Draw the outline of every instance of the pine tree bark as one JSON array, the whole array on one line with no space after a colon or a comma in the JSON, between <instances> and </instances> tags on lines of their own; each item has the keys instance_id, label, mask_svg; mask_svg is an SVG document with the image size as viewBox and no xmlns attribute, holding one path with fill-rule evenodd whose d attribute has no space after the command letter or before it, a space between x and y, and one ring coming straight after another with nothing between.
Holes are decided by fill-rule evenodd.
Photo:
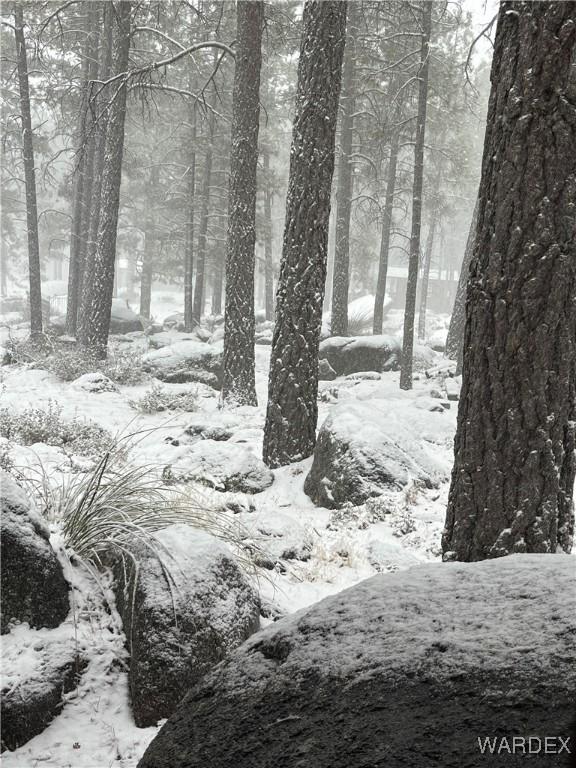
<instances>
[{"instance_id":1,"label":"pine tree bark","mask_svg":"<svg viewBox=\"0 0 576 768\"><path fill-rule=\"evenodd\" d=\"M418 320L418 339L423 342L425 341L426 329L426 317L429 283L430 268L436 230L439 225L440 205L440 189L442 181L442 161L440 158L438 170L434 185L434 198L432 210L430 217L429 226L422 262L420 293ZM444 132L439 142L442 147L444 141Z\"/></svg>"},{"instance_id":2,"label":"pine tree bark","mask_svg":"<svg viewBox=\"0 0 576 768\"><path fill-rule=\"evenodd\" d=\"M382 226L379 260L377 283L374 308L373 332L376 336L382 334L383 327L384 307L387 279L387 274L393 214L399 145L399 130L395 128L392 137L388 169L384 212Z\"/></svg>"},{"instance_id":3,"label":"pine tree bark","mask_svg":"<svg viewBox=\"0 0 576 768\"><path fill-rule=\"evenodd\" d=\"M23 6L17 3L14 6L15 34L20 110L22 129L22 145L25 181L29 280L30 330L32 338L39 337L43 330L41 279L36 188L35 167L32 129L27 55L24 31Z\"/></svg>"},{"instance_id":4,"label":"pine tree bark","mask_svg":"<svg viewBox=\"0 0 576 768\"><path fill-rule=\"evenodd\" d=\"M259 92L262 54L261 43L264 12L263 2L248 0L237 4L237 40L233 100L229 197L229 209L226 263L225 329L224 340L222 402L226 405L257 405L255 385L254 290L256 225L255 220L256 202L259 119Z\"/></svg>"},{"instance_id":5,"label":"pine tree bark","mask_svg":"<svg viewBox=\"0 0 576 768\"><path fill-rule=\"evenodd\" d=\"M349 251L350 241L350 226L353 186L353 162L352 162L356 84L355 79L357 26L358 22L357 2L350 2L348 6L347 33L342 76L341 107L341 127L336 204L335 252L332 278L333 284L332 291L331 336L346 336L348 332L348 308L350 257Z\"/></svg>"},{"instance_id":6,"label":"pine tree bark","mask_svg":"<svg viewBox=\"0 0 576 768\"><path fill-rule=\"evenodd\" d=\"M187 214L185 244L184 287L184 328L186 332L191 332L194 326L193 315L193 277L194 255L195 199L196 171L196 152L197 114L196 103L190 109L190 118L191 122L190 139L191 149L189 157L189 162L187 184ZM188 84L193 88L193 83Z\"/></svg>"},{"instance_id":7,"label":"pine tree bark","mask_svg":"<svg viewBox=\"0 0 576 768\"><path fill-rule=\"evenodd\" d=\"M303 32L298 69L296 108L293 129L282 260L276 299L276 318L271 355L267 411L264 435L264 460L269 466L276 467L305 458L313 452L316 438L318 375L318 353L325 283L331 186L334 167L334 146L346 27L346 2L309 0L304 6Z\"/></svg>"},{"instance_id":8,"label":"pine tree bark","mask_svg":"<svg viewBox=\"0 0 576 768\"><path fill-rule=\"evenodd\" d=\"M102 177L101 200L102 201L94 262L89 282L84 286L82 316L79 337L80 344L97 357L106 357L114 283L117 229L121 186L127 90L125 83L120 82L116 87L112 101L109 108L104 167ZM128 67L130 43L130 24L131 0L119 0L116 6L117 35L114 42L113 69L115 73L125 72Z\"/></svg>"},{"instance_id":9,"label":"pine tree bark","mask_svg":"<svg viewBox=\"0 0 576 768\"><path fill-rule=\"evenodd\" d=\"M213 156L213 143L215 127L214 114L211 112L208 118L208 140L205 157L203 173L200 216L197 247L197 263L194 290L193 315L193 324L199 324L204 311L205 295L205 281L207 246L208 223L210 210L210 191L212 178Z\"/></svg>"},{"instance_id":10,"label":"pine tree bark","mask_svg":"<svg viewBox=\"0 0 576 768\"><path fill-rule=\"evenodd\" d=\"M83 53L81 95L77 136L78 144L76 154L78 159L75 171L74 200L71 232L67 300L66 331L71 336L76 336L78 310L81 300L83 272L88 246L88 237L91 212L90 208L92 192L95 146L95 142L92 127L92 110L90 105L91 83L98 75L98 60L100 17L99 2L87 4L86 29L86 42Z\"/></svg>"},{"instance_id":11,"label":"pine tree bark","mask_svg":"<svg viewBox=\"0 0 576 768\"><path fill-rule=\"evenodd\" d=\"M264 195L264 260L265 282L265 316L267 321L272 321L274 318L274 275L273 258L272 227L272 189L270 163L270 155L269 148L265 147L263 153Z\"/></svg>"},{"instance_id":12,"label":"pine tree bark","mask_svg":"<svg viewBox=\"0 0 576 768\"><path fill-rule=\"evenodd\" d=\"M571 550L574 530L573 494L575 469L576 389L576 232L576 80L570 81L576 46L576 2L566 2L503 2L500 7L491 75L491 88L479 199L478 222L468 285L462 387L455 444L455 459L442 544L444 560L472 561L525 552L551 553Z\"/></svg>"},{"instance_id":13,"label":"pine tree bark","mask_svg":"<svg viewBox=\"0 0 576 768\"><path fill-rule=\"evenodd\" d=\"M461 374L463 344L466 315L466 294L470 264L474 248L474 240L476 233L478 217L478 200L476 200L460 272L456 294L447 337L445 355L450 359L457 361L457 375Z\"/></svg>"},{"instance_id":14,"label":"pine tree bark","mask_svg":"<svg viewBox=\"0 0 576 768\"><path fill-rule=\"evenodd\" d=\"M152 197L158 189L159 183L159 165L153 165L150 170L149 184L147 188L145 222L144 245L142 268L140 284L140 303L139 312L142 317L149 319L151 315L151 301L154 266L155 245L157 241L156 224L156 214Z\"/></svg>"},{"instance_id":15,"label":"pine tree bark","mask_svg":"<svg viewBox=\"0 0 576 768\"><path fill-rule=\"evenodd\" d=\"M424 156L424 146L427 110L430 39L432 26L432 9L433 3L428 0L421 0L422 12L422 35L421 40L417 122L416 129L411 234L409 264L404 319L403 342L400 382L400 388L405 390L412 389L412 377L416 297L420 250L422 203Z\"/></svg>"}]
</instances>

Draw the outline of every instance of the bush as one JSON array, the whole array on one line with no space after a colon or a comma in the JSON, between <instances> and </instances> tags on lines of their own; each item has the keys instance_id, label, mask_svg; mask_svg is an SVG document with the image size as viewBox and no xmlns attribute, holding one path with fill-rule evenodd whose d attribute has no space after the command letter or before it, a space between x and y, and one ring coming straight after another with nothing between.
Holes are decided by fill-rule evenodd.
<instances>
[{"instance_id":1,"label":"bush","mask_svg":"<svg viewBox=\"0 0 576 768\"><path fill-rule=\"evenodd\" d=\"M148 376L142 369L142 357L141 353L129 350L121 350L109 351L107 359L103 360L93 357L76 347L65 349L60 348L47 357L44 366L62 380L71 381L86 373L102 373L115 383L123 385L134 385L146 380Z\"/></svg>"},{"instance_id":2,"label":"bush","mask_svg":"<svg viewBox=\"0 0 576 768\"><path fill-rule=\"evenodd\" d=\"M140 398L135 400L129 400L129 405L133 408L141 413L150 414L172 410L179 410L187 412L191 412L197 410L198 398L196 389L185 392L171 392L164 389L159 384L154 384L151 389Z\"/></svg>"},{"instance_id":3,"label":"bush","mask_svg":"<svg viewBox=\"0 0 576 768\"><path fill-rule=\"evenodd\" d=\"M31 445L37 443L44 443L66 449L68 452L82 456L92 457L97 456L110 449L114 441L112 435L106 430L98 425L88 421L75 418L70 420L63 419L61 415L62 409L57 403L49 402L47 410L36 408L29 408L19 413L15 413L5 408L0 409L0 436L23 445Z\"/></svg>"}]
</instances>

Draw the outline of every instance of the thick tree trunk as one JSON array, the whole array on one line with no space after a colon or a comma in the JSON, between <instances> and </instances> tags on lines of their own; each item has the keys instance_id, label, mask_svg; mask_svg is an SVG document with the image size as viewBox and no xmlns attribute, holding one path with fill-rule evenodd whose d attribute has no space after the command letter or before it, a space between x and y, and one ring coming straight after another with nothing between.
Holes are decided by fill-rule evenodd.
<instances>
[{"instance_id":1,"label":"thick tree trunk","mask_svg":"<svg viewBox=\"0 0 576 768\"><path fill-rule=\"evenodd\" d=\"M209 127L208 132L208 140L205 157L202 185L200 217L197 247L197 264L194 291L193 314L193 322L199 324L204 311L205 295L205 280L208 224L210 209L210 190L212 177L213 155L213 145L215 126L214 114L211 112L208 118Z\"/></svg>"},{"instance_id":2,"label":"thick tree trunk","mask_svg":"<svg viewBox=\"0 0 576 768\"><path fill-rule=\"evenodd\" d=\"M456 295L447 338L445 354L449 359L457 360L457 374L461 374L462 362L462 355L464 332L466 317L466 294L470 264L472 258L478 218L478 200L476 200L460 272Z\"/></svg>"},{"instance_id":3,"label":"thick tree trunk","mask_svg":"<svg viewBox=\"0 0 576 768\"><path fill-rule=\"evenodd\" d=\"M355 80L357 19L357 2L350 2L348 6L347 33L342 76L340 153L338 169L338 178L336 200L335 254L332 279L331 334L335 336L346 336L348 332L348 305L350 261L349 253L351 206L353 187L353 166L352 161L356 84Z\"/></svg>"},{"instance_id":4,"label":"thick tree trunk","mask_svg":"<svg viewBox=\"0 0 576 768\"><path fill-rule=\"evenodd\" d=\"M194 326L193 315L193 276L194 254L194 230L195 218L194 214L195 200L196 168L196 144L197 112L196 103L190 109L191 131L191 149L189 157L189 162L187 184L187 215L185 245L184 284L184 328L186 332L191 332ZM193 87L193 81L188 84Z\"/></svg>"},{"instance_id":5,"label":"thick tree trunk","mask_svg":"<svg viewBox=\"0 0 576 768\"><path fill-rule=\"evenodd\" d=\"M404 320L402 358L400 380L401 389L407 390L412 388L413 349L417 283L420 254L421 222L424 157L424 146L427 106L430 39L432 23L432 2L422 0L422 32L420 58L418 109L416 130L412 206L412 219L409 264Z\"/></svg>"},{"instance_id":6,"label":"thick tree trunk","mask_svg":"<svg viewBox=\"0 0 576 768\"><path fill-rule=\"evenodd\" d=\"M102 177L101 198L102 202L93 268L90 275L90 283L84 286L82 317L79 336L80 344L95 356L106 357L114 283L117 229L121 186L127 89L124 83L116 86L115 96L109 109L104 167ZM120 0L116 7L117 34L114 44L113 69L115 73L125 72L128 66L130 42L130 22L131 0Z\"/></svg>"},{"instance_id":7,"label":"thick tree trunk","mask_svg":"<svg viewBox=\"0 0 576 768\"><path fill-rule=\"evenodd\" d=\"M383 325L384 307L387 279L387 274L393 214L399 145L399 130L395 128L392 137L388 169L384 211L381 236L378 273L374 307L373 332L376 335L382 334Z\"/></svg>"},{"instance_id":8,"label":"thick tree trunk","mask_svg":"<svg viewBox=\"0 0 576 768\"><path fill-rule=\"evenodd\" d=\"M576 151L576 89L570 81L576 43L576 2L503 2L500 7L491 77L492 82L479 197L478 223L468 285L462 387L455 444L455 458L443 540L444 559L471 561L524 552L552 553L571 550L574 526L573 496L575 468L576 389Z\"/></svg>"},{"instance_id":9,"label":"thick tree trunk","mask_svg":"<svg viewBox=\"0 0 576 768\"><path fill-rule=\"evenodd\" d=\"M265 147L263 154L264 186L264 261L265 283L264 289L265 293L264 299L266 320L271 321L274 319L274 275L273 258L272 227L272 189L270 165L270 157L269 148Z\"/></svg>"},{"instance_id":10,"label":"thick tree trunk","mask_svg":"<svg viewBox=\"0 0 576 768\"><path fill-rule=\"evenodd\" d=\"M264 14L264 3L247 0L237 4L237 41L233 99L233 106L226 271L225 323L223 367L222 402L226 405L257 405L255 385L254 314L255 249L256 233L255 223L259 119L259 97L261 62L261 43Z\"/></svg>"},{"instance_id":11,"label":"thick tree trunk","mask_svg":"<svg viewBox=\"0 0 576 768\"><path fill-rule=\"evenodd\" d=\"M30 329L32 338L38 337L43 331L42 312L41 279L35 170L31 116L27 56L24 32L23 7L17 2L14 7L15 33L20 108L22 127L22 145L25 181L29 279Z\"/></svg>"},{"instance_id":12,"label":"thick tree trunk","mask_svg":"<svg viewBox=\"0 0 576 768\"><path fill-rule=\"evenodd\" d=\"M346 2L324 1L307 1L304 7L303 32L298 69L296 108L293 131L281 270L276 299L276 319L271 356L267 411L264 435L264 461L274 467L305 458L313 452L316 438L318 375L318 353L325 282L330 196L334 164L334 144L346 26Z\"/></svg>"},{"instance_id":13,"label":"thick tree trunk","mask_svg":"<svg viewBox=\"0 0 576 768\"><path fill-rule=\"evenodd\" d=\"M90 224L95 145L95 139L92 127L92 110L89 102L91 94L91 81L97 79L100 20L100 4L95 2L86 5L87 10L86 23L86 41L83 53L81 97L79 111L79 122L77 134L77 160L75 175L73 214L71 231L68 281L66 327L67 333L72 336L76 336L78 309L81 301L82 283L85 262L88 246L88 236Z\"/></svg>"},{"instance_id":14,"label":"thick tree trunk","mask_svg":"<svg viewBox=\"0 0 576 768\"><path fill-rule=\"evenodd\" d=\"M151 302L155 249L157 240L156 225L156 213L154 207L153 194L157 192L159 184L159 166L154 164L150 170L149 185L147 189L146 204L143 259L140 286L140 305L139 312L142 317L149 319L151 315Z\"/></svg>"}]
</instances>

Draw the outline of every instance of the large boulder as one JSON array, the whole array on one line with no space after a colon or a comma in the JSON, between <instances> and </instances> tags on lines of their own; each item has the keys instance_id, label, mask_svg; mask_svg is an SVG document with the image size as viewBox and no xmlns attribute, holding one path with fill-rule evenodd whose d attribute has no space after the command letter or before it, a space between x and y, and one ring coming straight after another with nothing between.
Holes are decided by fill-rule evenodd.
<instances>
[{"instance_id":1,"label":"large boulder","mask_svg":"<svg viewBox=\"0 0 576 768\"><path fill-rule=\"evenodd\" d=\"M125 300L115 298L112 302L110 323L110 334L124 334L136 331L143 331L144 327L142 322L138 315L130 308Z\"/></svg>"},{"instance_id":2,"label":"large boulder","mask_svg":"<svg viewBox=\"0 0 576 768\"><path fill-rule=\"evenodd\" d=\"M219 390L222 380L222 362L223 352L221 344L214 345L196 340L184 340L152 351L143 356L143 369L162 381L173 383L200 382Z\"/></svg>"},{"instance_id":3,"label":"large boulder","mask_svg":"<svg viewBox=\"0 0 576 768\"><path fill-rule=\"evenodd\" d=\"M360 371L375 371L379 372L399 369L401 357L401 348L398 340L388 336L378 335L376 336L339 337L329 337L320 343L319 354L319 360L326 360L337 375L345 375Z\"/></svg>"},{"instance_id":4,"label":"large boulder","mask_svg":"<svg viewBox=\"0 0 576 768\"><path fill-rule=\"evenodd\" d=\"M203 439L203 440L181 448L170 466L170 472L174 480L199 482L220 491L229 491L253 494L263 491L273 483L274 475L258 456L247 445L222 441L214 439Z\"/></svg>"},{"instance_id":5,"label":"large boulder","mask_svg":"<svg viewBox=\"0 0 576 768\"><path fill-rule=\"evenodd\" d=\"M565 555L517 555L485 562L420 565L403 572L378 575L262 630L211 672L184 699L146 751L138 768L308 768L373 768L399 768L524 766L528 754L504 750L497 756L482 754L480 744L504 737L537 737L543 752L545 736L552 737L557 751L569 734L576 700L576 571L573 558ZM569 764L565 749L562 754L541 754L535 765L557 766Z\"/></svg>"},{"instance_id":6,"label":"large boulder","mask_svg":"<svg viewBox=\"0 0 576 768\"><path fill-rule=\"evenodd\" d=\"M209 670L259 628L259 598L246 579L229 550L221 541L202 531L183 525L173 525L159 532L157 550L142 546L136 548L136 567L128 565L128 578L126 582L124 564L116 564L116 598L131 655L129 675L129 683L135 722L142 728L170 715L184 694Z\"/></svg>"},{"instance_id":7,"label":"large boulder","mask_svg":"<svg viewBox=\"0 0 576 768\"><path fill-rule=\"evenodd\" d=\"M64 577L62 567L49 541L49 530L45 522L33 508L26 494L6 472L0 470L1 593L2 597L0 608L0 630L3 635L9 631L11 620L15 619L21 622L27 622L33 627L56 627L65 619L70 609L67 582Z\"/></svg>"},{"instance_id":8,"label":"large boulder","mask_svg":"<svg viewBox=\"0 0 576 768\"><path fill-rule=\"evenodd\" d=\"M348 400L334 406L319 431L311 469L305 481L304 490L317 505L336 509L347 503L359 505L389 489L402 487L414 480L432 488L446 473L446 467L436 458L437 446L427 442L423 435L418 435L405 420L394 413L386 401L357 402Z\"/></svg>"}]
</instances>

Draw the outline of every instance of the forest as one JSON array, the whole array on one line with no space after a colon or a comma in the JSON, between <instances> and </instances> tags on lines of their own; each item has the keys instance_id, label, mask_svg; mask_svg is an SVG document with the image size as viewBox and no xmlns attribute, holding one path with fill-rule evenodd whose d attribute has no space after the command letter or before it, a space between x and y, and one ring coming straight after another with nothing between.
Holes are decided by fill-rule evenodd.
<instances>
[{"instance_id":1,"label":"forest","mask_svg":"<svg viewBox=\"0 0 576 768\"><path fill-rule=\"evenodd\" d=\"M179 768L519 766L530 756L543 766L576 766L576 582L574 488L576 472L576 1L558 0L4 0L0 8L1 112L0 259L1 747L6 768Z\"/></svg>"}]
</instances>

